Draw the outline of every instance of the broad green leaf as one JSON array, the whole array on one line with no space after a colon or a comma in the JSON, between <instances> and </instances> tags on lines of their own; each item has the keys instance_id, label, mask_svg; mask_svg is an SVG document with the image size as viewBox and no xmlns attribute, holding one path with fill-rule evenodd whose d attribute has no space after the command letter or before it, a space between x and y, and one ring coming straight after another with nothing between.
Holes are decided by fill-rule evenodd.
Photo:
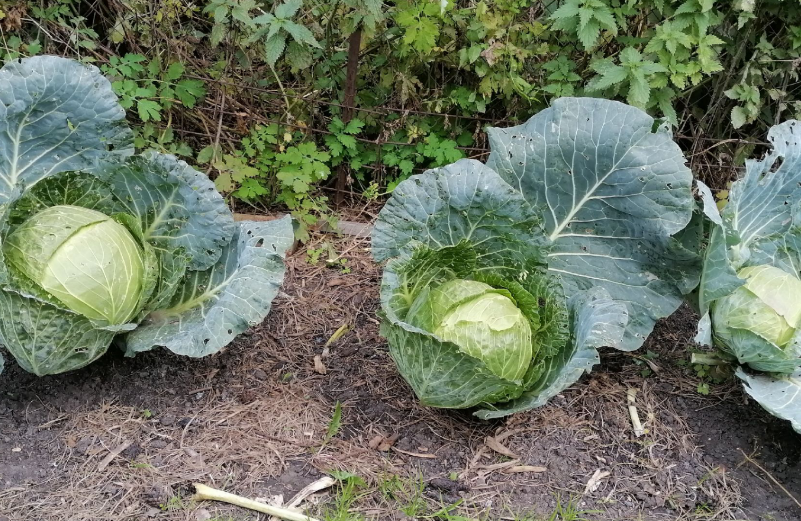
<instances>
[{"instance_id":1,"label":"broad green leaf","mask_svg":"<svg viewBox=\"0 0 801 521\"><path fill-rule=\"evenodd\" d=\"M521 126L488 130L492 152L487 165L518 190L531 206L543 210L545 233L553 248L548 257L549 270L562 276L568 296L595 286L605 287L613 299L627 303L629 319L626 335L618 348L630 351L639 347L651 331L656 320L670 315L682 303L682 290L697 285L697 254L686 249L671 237L689 224L694 203L691 193L692 174L685 165L684 157L664 126L653 131L654 119L638 109L613 101L583 98L562 98Z\"/></svg>"},{"instance_id":2,"label":"broad green leaf","mask_svg":"<svg viewBox=\"0 0 801 521\"><path fill-rule=\"evenodd\" d=\"M160 345L182 356L200 357L215 353L228 344L239 334L262 321L268 313L282 282L285 268L283 258L294 240L291 217L269 222L242 222L217 263L205 271L189 272L168 306L152 313L125 339L128 357Z\"/></svg>"},{"instance_id":3,"label":"broad green leaf","mask_svg":"<svg viewBox=\"0 0 801 521\"><path fill-rule=\"evenodd\" d=\"M107 184L122 206L124 212L134 216L141 222L145 239L159 251L174 252L181 250L189 259L189 270L204 270L216 263L236 228L232 215L225 202L206 175L195 170L184 162L168 155L151 153L145 157L131 158L125 162L105 164L94 173L101 180Z\"/></svg>"},{"instance_id":4,"label":"broad green leaf","mask_svg":"<svg viewBox=\"0 0 801 521\"><path fill-rule=\"evenodd\" d=\"M509 270L508 277L516 280L523 275L524 268L543 260L541 222L520 193L500 178L497 173L478 161L464 159L444 167L430 170L424 174L413 176L399 184L382 210L373 232L372 241L372 255L379 262L396 257L412 248L415 241L431 248L454 246L465 240L471 241L481 253L480 265Z\"/></svg>"},{"instance_id":5,"label":"broad green leaf","mask_svg":"<svg viewBox=\"0 0 801 521\"><path fill-rule=\"evenodd\" d=\"M739 246L741 263L750 257L751 252L767 247L776 248L768 245L777 241L782 241L784 237L798 221L792 213L801 200L801 128L798 121L792 120L770 128L768 139L773 145L771 152L762 160L747 160L745 177L732 184L728 202L721 213L726 225L739 240Z\"/></svg>"},{"instance_id":6,"label":"broad green leaf","mask_svg":"<svg viewBox=\"0 0 801 521\"><path fill-rule=\"evenodd\" d=\"M94 361L106 352L116 332L112 330L95 328L90 321L82 316L54 306L36 298L24 295L7 288L0 290L0 341L15 358L22 368L39 376L60 373L80 368Z\"/></svg>"},{"instance_id":7,"label":"broad green leaf","mask_svg":"<svg viewBox=\"0 0 801 521\"><path fill-rule=\"evenodd\" d=\"M286 19L291 18L296 15L298 11L302 6L302 0L287 0L278 6L275 11L275 16L282 19Z\"/></svg>"},{"instance_id":8,"label":"broad green leaf","mask_svg":"<svg viewBox=\"0 0 801 521\"><path fill-rule=\"evenodd\" d=\"M286 41L286 37L284 33L279 33L267 39L264 44L264 59L270 66L274 66L283 53L284 51Z\"/></svg>"},{"instance_id":9,"label":"broad green leaf","mask_svg":"<svg viewBox=\"0 0 801 521\"><path fill-rule=\"evenodd\" d=\"M184 73L185 69L184 65L180 62L175 62L170 64L166 72L165 77L166 80L174 81L181 77Z\"/></svg>"},{"instance_id":10,"label":"broad green leaf","mask_svg":"<svg viewBox=\"0 0 801 521\"><path fill-rule=\"evenodd\" d=\"M794 431L801 433L801 368L789 375L783 376L755 375L748 374L743 369L738 369L735 374L743 381L745 391L766 410L776 417L790 421Z\"/></svg>"},{"instance_id":11,"label":"broad green leaf","mask_svg":"<svg viewBox=\"0 0 801 521\"><path fill-rule=\"evenodd\" d=\"M314 37L311 31L306 26L294 23L295 22L288 22L284 24L284 28L298 44L309 45L316 48L321 48L320 44Z\"/></svg>"},{"instance_id":12,"label":"broad green leaf","mask_svg":"<svg viewBox=\"0 0 801 521\"><path fill-rule=\"evenodd\" d=\"M382 322L381 335L387 338L391 355L401 373L424 405L443 408L468 408L485 401L502 400L518 393L519 387L494 375L479 361L462 353L456 345L442 341L425 332L389 322Z\"/></svg>"},{"instance_id":13,"label":"broad green leaf","mask_svg":"<svg viewBox=\"0 0 801 521\"><path fill-rule=\"evenodd\" d=\"M704 256L700 277L699 285L696 290L698 310L703 317L699 327L699 331L695 341L704 345L711 345L712 340L711 329L711 319L707 313L712 302L731 293L745 283L738 276L730 258L725 228L714 197L710 189L702 181L695 181L701 198L701 209L711 228ZM701 248L700 239L697 248Z\"/></svg>"},{"instance_id":14,"label":"broad green leaf","mask_svg":"<svg viewBox=\"0 0 801 521\"><path fill-rule=\"evenodd\" d=\"M124 156L132 153L132 134L125 122L125 112L120 106L109 82L96 67L53 56L39 56L20 60L9 60L0 71L0 151L0 204L13 199L22 185L30 186L44 178L60 172L85 169L110 151Z\"/></svg>"},{"instance_id":15,"label":"broad green leaf","mask_svg":"<svg viewBox=\"0 0 801 521\"><path fill-rule=\"evenodd\" d=\"M145 122L150 121L161 121L161 114L162 106L157 102L147 99L140 99L137 103L137 109L140 119Z\"/></svg>"}]
</instances>

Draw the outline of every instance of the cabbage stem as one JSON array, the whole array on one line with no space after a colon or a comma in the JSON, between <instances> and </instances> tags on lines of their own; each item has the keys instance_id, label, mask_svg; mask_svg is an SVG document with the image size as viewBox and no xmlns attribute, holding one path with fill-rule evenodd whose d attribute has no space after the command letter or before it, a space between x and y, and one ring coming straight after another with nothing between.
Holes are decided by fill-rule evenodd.
<instances>
[{"instance_id":1,"label":"cabbage stem","mask_svg":"<svg viewBox=\"0 0 801 521\"><path fill-rule=\"evenodd\" d=\"M731 362L723 358L719 355L715 353L692 353L691 358L691 364L697 364L710 366L727 365Z\"/></svg>"},{"instance_id":2,"label":"cabbage stem","mask_svg":"<svg viewBox=\"0 0 801 521\"><path fill-rule=\"evenodd\" d=\"M212 488L202 484L194 483L196 493L193 499L197 501L207 500L224 502L244 508L256 511L288 521L319 521L301 513L285 508L269 505L243 497Z\"/></svg>"}]
</instances>

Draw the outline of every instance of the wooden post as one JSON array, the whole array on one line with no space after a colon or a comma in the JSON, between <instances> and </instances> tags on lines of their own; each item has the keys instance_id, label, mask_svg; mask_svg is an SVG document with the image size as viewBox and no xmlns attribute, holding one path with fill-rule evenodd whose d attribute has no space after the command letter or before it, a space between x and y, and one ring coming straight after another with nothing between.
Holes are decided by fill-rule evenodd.
<instances>
[{"instance_id":1,"label":"wooden post","mask_svg":"<svg viewBox=\"0 0 801 521\"><path fill-rule=\"evenodd\" d=\"M345 92L342 115L341 120L347 124L352 118L354 114L354 108L358 71L359 60L361 41L361 30L358 29L350 35L348 42L348 55L346 75ZM335 204L339 205L343 202L345 193L347 186L347 167L344 163L339 166L338 170L336 187Z\"/></svg>"}]
</instances>

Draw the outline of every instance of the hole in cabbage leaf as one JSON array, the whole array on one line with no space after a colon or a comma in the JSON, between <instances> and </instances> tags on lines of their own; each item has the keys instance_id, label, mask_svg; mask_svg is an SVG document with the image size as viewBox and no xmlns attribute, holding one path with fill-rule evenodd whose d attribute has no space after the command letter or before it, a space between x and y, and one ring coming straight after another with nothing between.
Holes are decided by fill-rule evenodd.
<instances>
[{"instance_id":1,"label":"hole in cabbage leaf","mask_svg":"<svg viewBox=\"0 0 801 521\"><path fill-rule=\"evenodd\" d=\"M784 161L784 157L778 157L771 166L769 172L774 173L779 170L779 169L782 165Z\"/></svg>"}]
</instances>

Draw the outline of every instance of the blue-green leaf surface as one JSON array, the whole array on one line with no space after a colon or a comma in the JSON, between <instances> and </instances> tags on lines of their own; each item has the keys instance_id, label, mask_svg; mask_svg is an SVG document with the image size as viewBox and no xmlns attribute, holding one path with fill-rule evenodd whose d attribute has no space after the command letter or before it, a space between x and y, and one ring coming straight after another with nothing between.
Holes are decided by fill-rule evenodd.
<instances>
[{"instance_id":1,"label":"blue-green leaf surface","mask_svg":"<svg viewBox=\"0 0 801 521\"><path fill-rule=\"evenodd\" d=\"M285 268L283 259L294 238L291 218L287 217L269 222L240 222L232 242L223 250L218 262L207 270L188 272L184 280L167 308L154 311L125 339L129 356L161 345L176 353L193 357L201 357L217 352L248 328L261 322L267 314L283 280Z\"/></svg>"},{"instance_id":2,"label":"blue-green leaf surface","mask_svg":"<svg viewBox=\"0 0 801 521\"><path fill-rule=\"evenodd\" d=\"M796 432L801 433L801 368L786 376L752 375L739 368L735 374L744 382L745 391L766 410L775 416L789 421Z\"/></svg>"},{"instance_id":3,"label":"blue-green leaf surface","mask_svg":"<svg viewBox=\"0 0 801 521\"><path fill-rule=\"evenodd\" d=\"M137 217L140 221L145 239L158 250L175 253L180 250L188 257L188 269L202 271L216 263L237 227L225 202L208 177L171 155L152 153L144 157L133 157L122 163L108 163L93 173L109 186L116 197L122 204L123 212Z\"/></svg>"},{"instance_id":4,"label":"blue-green leaf surface","mask_svg":"<svg viewBox=\"0 0 801 521\"><path fill-rule=\"evenodd\" d=\"M772 151L762 160L747 160L746 165L746 173L744 177L733 184L729 193L729 199L722 213L727 226L738 238L743 263L748 262L751 250L761 249L763 243L771 242L784 236L794 224L793 213L797 208L801 195L801 126L798 121L792 120L770 128L767 139L774 145Z\"/></svg>"},{"instance_id":5,"label":"blue-green leaf surface","mask_svg":"<svg viewBox=\"0 0 801 521\"><path fill-rule=\"evenodd\" d=\"M39 56L17 60L9 60L0 71L0 204L13 200L24 187L32 185L42 179L59 172L89 168L100 158L111 152L124 155L132 153L132 134L125 122L125 111L119 104L109 82L96 67L56 56Z\"/></svg>"},{"instance_id":6,"label":"blue-green leaf surface","mask_svg":"<svg viewBox=\"0 0 801 521\"><path fill-rule=\"evenodd\" d=\"M729 254L729 247L726 229L710 188L700 181L696 181L696 185L701 196L701 208L709 223L710 231L705 253L698 287L696 291L697 296L698 310L702 315L706 315L712 302L729 294L746 282L738 277ZM706 325L708 318L699 325L699 334L696 339L703 345L708 345L711 340L711 331Z\"/></svg>"},{"instance_id":7,"label":"blue-green leaf surface","mask_svg":"<svg viewBox=\"0 0 801 521\"><path fill-rule=\"evenodd\" d=\"M672 313L682 302L682 290L697 284L697 255L683 248L672 237L690 222L694 201L691 194L692 177L681 151L663 126L653 132L654 120L641 110L613 101L584 98L562 98L521 126L488 130L492 152L487 165L521 193L530 204L543 212L545 232L553 247L548 257L548 268L561 275L568 295L596 286L605 287L613 298L627 303L630 320L623 342L616 347L626 350L637 349L651 331L656 320Z\"/></svg>"},{"instance_id":8,"label":"blue-green leaf surface","mask_svg":"<svg viewBox=\"0 0 801 521\"><path fill-rule=\"evenodd\" d=\"M397 256L419 243L434 249L454 245L466 240L477 246L481 252L480 265L507 267L544 262L544 240L539 218L520 193L503 181L497 173L475 160L464 159L444 167L430 170L424 174L412 176L397 186L391 198L383 208L374 229L372 239L372 252L375 259L380 262ZM520 252L520 244L528 244L526 252ZM522 274L510 272L514 278Z\"/></svg>"}]
</instances>

